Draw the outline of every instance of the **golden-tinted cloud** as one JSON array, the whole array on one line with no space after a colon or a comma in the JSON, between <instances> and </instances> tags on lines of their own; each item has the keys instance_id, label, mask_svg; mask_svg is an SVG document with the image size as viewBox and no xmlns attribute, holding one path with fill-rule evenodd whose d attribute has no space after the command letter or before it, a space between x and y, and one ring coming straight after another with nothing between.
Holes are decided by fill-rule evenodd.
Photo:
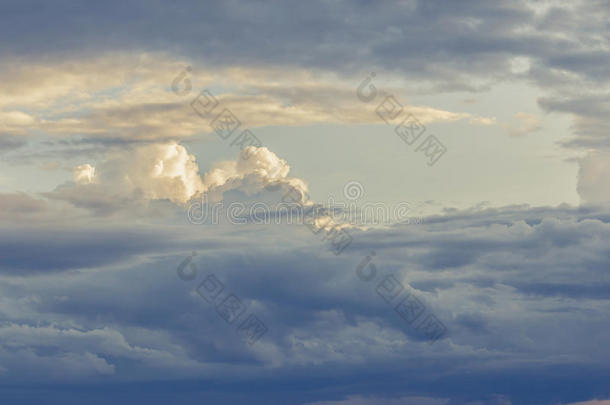
<instances>
[{"instance_id":1,"label":"golden-tinted cloud","mask_svg":"<svg viewBox=\"0 0 610 405\"><path fill-rule=\"evenodd\" d=\"M209 122L198 117L189 104L203 88L210 89L224 108L229 108L247 126L253 128L266 126L305 125L320 123L367 124L383 122L374 111L382 98L374 103L364 104L356 98L354 82L359 78L341 77L325 72L300 69L256 68L198 68L185 72L186 61L175 61L164 54L138 54L110 53L92 58L30 64L11 62L0 63L0 132L22 136L43 133L59 136L76 136L94 139L119 139L127 141L147 141L174 140L211 132ZM423 123L469 119L472 124L490 124L494 121L467 113L446 111L430 107L405 104L404 111L414 115ZM189 81L187 88L180 87L175 93L171 85L186 86L185 78ZM181 77L181 71L189 74Z\"/></svg>"}]
</instances>

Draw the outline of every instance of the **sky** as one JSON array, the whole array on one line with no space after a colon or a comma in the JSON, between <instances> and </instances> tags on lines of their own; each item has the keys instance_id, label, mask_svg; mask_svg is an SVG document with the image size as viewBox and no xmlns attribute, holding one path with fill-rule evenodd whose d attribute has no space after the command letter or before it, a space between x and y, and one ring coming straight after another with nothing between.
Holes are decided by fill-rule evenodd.
<instances>
[{"instance_id":1,"label":"sky","mask_svg":"<svg viewBox=\"0 0 610 405\"><path fill-rule=\"evenodd\" d=\"M610 122L610 3L600 0L459 1L421 0L371 1L363 0L118 2L0 0L0 404L193 404L396 405L610 405Z\"/></svg>"}]
</instances>

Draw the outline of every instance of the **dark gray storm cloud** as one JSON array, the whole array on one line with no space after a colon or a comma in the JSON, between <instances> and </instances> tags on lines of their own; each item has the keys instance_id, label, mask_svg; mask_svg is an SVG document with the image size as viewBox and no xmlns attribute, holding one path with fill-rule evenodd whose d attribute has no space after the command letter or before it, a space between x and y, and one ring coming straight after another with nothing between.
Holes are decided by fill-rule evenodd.
<instances>
[{"instance_id":1,"label":"dark gray storm cloud","mask_svg":"<svg viewBox=\"0 0 610 405\"><path fill-rule=\"evenodd\" d=\"M96 268L101 266L114 264L142 253L161 249L167 245L166 236L129 231L121 232L103 230L87 229L71 231L39 228L33 229L1 229L0 234L0 255L2 259L0 266L0 273L26 276L38 272L54 272L78 269Z\"/></svg>"},{"instance_id":2,"label":"dark gray storm cloud","mask_svg":"<svg viewBox=\"0 0 610 405\"><path fill-rule=\"evenodd\" d=\"M413 1L400 2L300 1L271 2L219 1L200 2L154 3L139 1L109 1L94 4L64 1L50 3L35 1L7 1L2 3L0 31L7 40L2 43L0 52L7 55L60 57L71 52L92 54L107 50L144 50L177 53L212 64L280 65L331 69L341 71L360 71L378 67L414 77L418 76L450 81L452 76L498 78L510 73L509 58L516 56L529 56L548 69L564 69L594 80L607 78L608 53L596 45L609 38L598 30L607 26L608 4L592 1L572 5L560 4L536 15L531 3L521 1L493 2L473 1Z\"/></svg>"},{"instance_id":3,"label":"dark gray storm cloud","mask_svg":"<svg viewBox=\"0 0 610 405\"><path fill-rule=\"evenodd\" d=\"M154 387L161 391L182 385L191 389L191 398L222 398L229 403L239 403L229 385L238 376L244 393L260 389L266 392L253 403L296 403L354 395L450 397L453 405L479 399L491 404L498 395L517 404L546 404L591 399L590 395L610 396L603 378L608 375L608 272L610 228L609 213L593 208L510 208L503 210L467 211L430 219L419 225L402 225L383 230L353 231L354 242L338 257L304 227L240 225L227 228L190 226L176 227L169 234L160 226L98 232L55 232L2 234L3 266L0 336L0 366L7 370L7 381L48 381L51 361L71 379L122 384L129 380L173 379L182 381ZM268 325L269 332L252 348L194 289L211 273ZM448 327L448 335L430 346L420 331L405 322L378 293L378 284L391 273ZM179 279L175 269L191 250L196 252L197 277L192 281ZM358 277L356 268L372 250L378 275L369 283ZM118 385L106 391L98 384L92 395L115 395ZM27 270L37 272L35 277L10 277ZM57 381L53 393L60 399L64 383ZM49 271L73 268L69 277ZM272 388L287 384L293 388L288 392ZM206 384L216 380L216 392Z\"/></svg>"}]
</instances>

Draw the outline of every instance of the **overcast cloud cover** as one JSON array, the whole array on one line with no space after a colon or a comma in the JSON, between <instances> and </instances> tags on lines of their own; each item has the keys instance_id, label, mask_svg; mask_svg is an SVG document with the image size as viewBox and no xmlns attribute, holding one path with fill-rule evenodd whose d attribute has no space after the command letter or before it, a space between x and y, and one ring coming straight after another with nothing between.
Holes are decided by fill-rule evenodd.
<instances>
[{"instance_id":1,"label":"overcast cloud cover","mask_svg":"<svg viewBox=\"0 0 610 405\"><path fill-rule=\"evenodd\" d=\"M423 405L610 404L610 37L610 3L601 0L459 1L140 1L0 1L0 404L174 404ZM422 126L448 149L436 164L393 131L402 118L387 124L377 113L390 95ZM345 220L347 202L378 207L410 207L406 217L358 225ZM237 321L225 322L222 310L203 298L211 277L223 285L222 298L234 294L246 308ZM227 107L243 125L225 140L209 123ZM254 343L240 325L251 314L264 323L265 331ZM415 322L395 307L406 296L426 308ZM432 314L446 329L432 340L419 322ZM191 104L202 91L219 105L211 114ZM234 140L246 127L261 141L248 148ZM290 221L294 210L321 215L311 224ZM332 232L348 235L350 242L337 251ZM270 206L267 213L231 209ZM390 297L388 285L399 286L401 296ZM340 209L325 206L329 201L344 203Z\"/></svg>"}]
</instances>

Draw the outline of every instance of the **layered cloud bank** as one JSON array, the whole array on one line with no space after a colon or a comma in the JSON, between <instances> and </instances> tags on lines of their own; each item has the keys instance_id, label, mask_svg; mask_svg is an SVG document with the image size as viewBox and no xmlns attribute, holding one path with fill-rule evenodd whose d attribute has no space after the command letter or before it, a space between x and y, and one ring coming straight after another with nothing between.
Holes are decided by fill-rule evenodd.
<instances>
[{"instance_id":1,"label":"layered cloud bank","mask_svg":"<svg viewBox=\"0 0 610 405\"><path fill-rule=\"evenodd\" d=\"M0 101L0 135L13 143L43 133L60 139L77 135L82 139L99 142L120 141L157 141L177 140L211 132L210 128L198 119L189 104L203 88L223 89L214 93L220 102L239 112L241 119L253 128L272 125L303 125L317 123L378 123L379 119L371 106L365 106L356 98L355 87L363 78L356 76L343 77L327 71L309 71L305 69L245 68L232 66L218 67L203 65L187 66L196 63L182 57L176 58L161 52L136 54L120 52L109 52L93 57L76 57L66 61L34 61L30 64L7 61L0 62L0 90L4 94ZM476 124L493 123L491 119L464 112L452 112L427 106L407 105L407 111L418 116L425 123L470 120Z\"/></svg>"},{"instance_id":2,"label":"layered cloud bank","mask_svg":"<svg viewBox=\"0 0 610 405\"><path fill-rule=\"evenodd\" d=\"M102 2L4 0L0 6L0 110L0 404L170 404L395 405L602 405L610 399L610 179L610 69L609 2L601 0L481 1L404 0L388 2L329 0L266 2L184 0L178 3L109 0ZM330 211L320 210L322 223L299 224L256 221L213 225L192 220L191 209L218 203L279 203L288 193L295 204L318 209L320 203L309 199L308 189L352 182L368 175L367 193L401 201L421 200L441 214L424 216L417 224L395 222L365 229L332 221ZM225 108L237 115L243 128L255 129L266 147L238 148L209 124ZM423 127L448 147L441 164L427 167L414 139ZM446 332L431 345L419 322L417 301L446 326ZM239 333L246 314L255 314L269 328L253 346ZM204 293L211 284L222 289L218 301L243 304L243 317L229 321L226 310ZM219 105L212 118L196 110L191 103L205 89ZM340 253L328 246L328 229L348 230L352 242ZM387 115L415 118L402 136ZM397 306L408 293L414 307ZM385 110L383 100L394 100L397 110ZM504 205L505 201L554 206ZM178 269L188 265L190 280Z\"/></svg>"},{"instance_id":3,"label":"layered cloud bank","mask_svg":"<svg viewBox=\"0 0 610 405\"><path fill-rule=\"evenodd\" d=\"M129 232L122 228L7 230L0 232L1 251L0 310L5 320L0 327L0 367L5 382L100 382L146 381L164 379L195 379L201 382L188 390L202 400L239 403L244 398L232 396L230 382L238 375L245 393L251 383L258 387L255 403L283 402L299 404L333 398L337 401L356 395L355 402L372 397L384 402L403 398L464 404L477 400L487 404L529 403L533 395L542 403L556 403L557 398L587 401L590 392L606 393L610 353L607 346L610 280L607 273L608 250L605 242L610 236L610 212L590 209L513 209L461 212L427 219L423 224L365 231L353 230L354 243L337 257L314 235L303 227L245 226L234 228L195 226L154 226L131 223ZM208 274L214 274L268 325L269 332L252 348L194 290ZM419 331L407 323L379 295L379 283L391 273L445 323L449 334L431 346ZM186 283L177 276L176 266L195 249L198 280ZM373 250L378 277L369 283L358 277L357 268ZM300 384L315 382L323 391L310 393ZM281 393L271 387L295 384L292 393ZM392 395L388 396L381 381L392 381ZM370 378L370 365L375 364L375 378ZM345 380L364 382L356 387ZM208 381L218 384L211 392ZM103 398L112 398L114 387Z\"/></svg>"}]
</instances>

